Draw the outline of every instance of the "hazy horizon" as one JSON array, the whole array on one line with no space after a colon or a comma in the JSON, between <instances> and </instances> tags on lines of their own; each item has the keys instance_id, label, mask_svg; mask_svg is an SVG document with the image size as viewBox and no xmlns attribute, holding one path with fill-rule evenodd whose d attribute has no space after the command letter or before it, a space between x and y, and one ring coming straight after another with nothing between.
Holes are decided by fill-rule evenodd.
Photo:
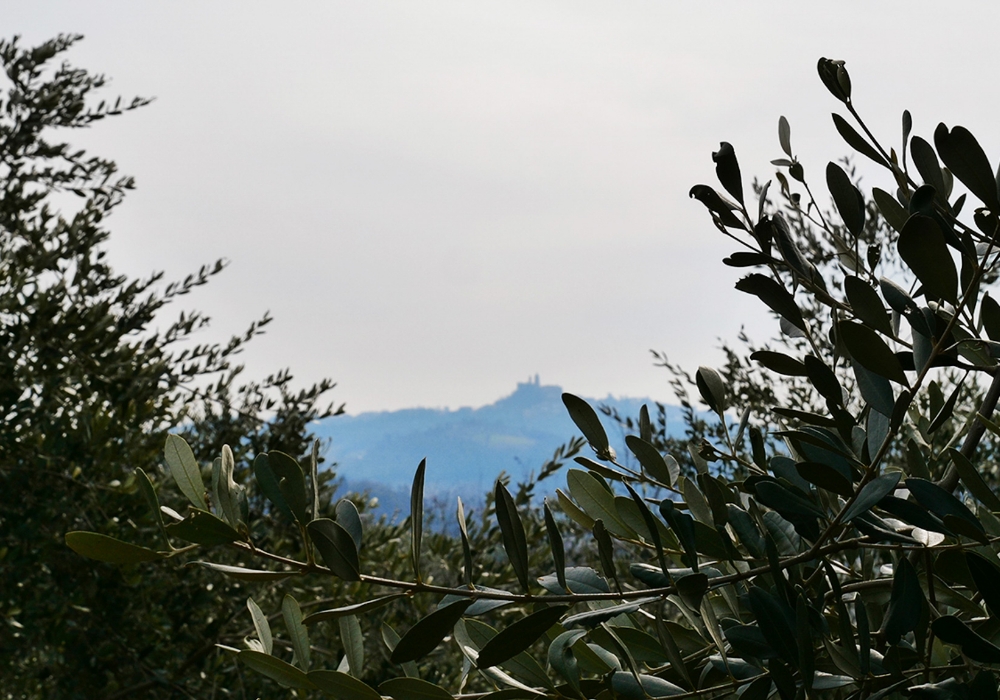
<instances>
[{"instance_id":1,"label":"hazy horizon","mask_svg":"<svg viewBox=\"0 0 1000 700\"><path fill-rule=\"evenodd\" d=\"M422 405L404 406L388 409L370 409L363 411L351 410L351 406L345 406L345 414L353 416L370 413L387 413L412 410L426 410L455 412L469 409L476 410L491 406L503 399L511 396L522 385L531 385L536 376L540 379L538 386L549 388L557 388L563 391L569 391L564 387L555 383L546 382L538 375L533 375L524 380L517 380L511 384L509 389L492 398L478 404L469 404L453 406L444 406ZM680 405L673 395L666 398L645 395L639 396L610 392L600 396L585 396L581 397L592 401L615 400L647 400L672 405Z\"/></svg>"},{"instance_id":2,"label":"hazy horizon","mask_svg":"<svg viewBox=\"0 0 1000 700\"><path fill-rule=\"evenodd\" d=\"M758 342L778 333L762 304L732 288L742 273L720 263L735 247L714 229L703 206L687 196L692 184L716 182L711 154L725 140L735 146L748 194L753 177L773 178L779 115L791 122L792 142L816 190L822 190L825 164L849 154L829 116L843 110L815 75L819 56L847 60L857 107L880 137L898 145L900 112L912 110L915 133L928 138L939 120L971 128L995 163L1000 152L1000 133L995 128L996 95L983 88L983 67L995 63L991 32L1000 19L1000 5L962 2L952 9L959 22L931 22L930 2L849 6L774 2L656 3L514 2L501 5L310 2L135 3L118 0L43 1L5 6L6 37L19 32L28 46L68 31L87 35L66 57L72 63L112 78L100 97L155 95L152 106L68 136L73 144L116 161L139 185L110 220L109 256L117 270L141 277L162 269L174 280L222 256L231 268L175 308L198 308L214 318L198 342L224 341L269 309L276 320L242 357L252 379L289 366L302 385L328 376L339 384L332 397L352 413L420 406L480 406L504 394L516 378L535 373L577 395L670 396L669 373L652 365L651 348L690 369L722 362L717 339L734 340L742 327ZM887 177L858 162L864 188L890 183Z\"/></svg>"}]
</instances>

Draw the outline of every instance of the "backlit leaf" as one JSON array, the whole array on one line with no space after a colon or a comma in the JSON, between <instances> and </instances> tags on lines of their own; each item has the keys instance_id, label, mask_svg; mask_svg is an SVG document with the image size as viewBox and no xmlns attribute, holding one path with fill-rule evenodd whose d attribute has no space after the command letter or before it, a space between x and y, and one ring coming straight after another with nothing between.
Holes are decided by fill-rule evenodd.
<instances>
[{"instance_id":1,"label":"backlit leaf","mask_svg":"<svg viewBox=\"0 0 1000 700\"><path fill-rule=\"evenodd\" d=\"M463 502L460 497L457 497L457 505L456 518L463 550L465 584L468 586L473 586L474 571L474 567L470 541L467 526ZM546 519L546 524L551 518L547 504L545 505Z\"/></svg>"},{"instance_id":2,"label":"backlit leaf","mask_svg":"<svg viewBox=\"0 0 1000 700\"><path fill-rule=\"evenodd\" d=\"M792 294L783 286L772 278L759 274L751 274L737 282L736 289L756 296L777 314L799 329L806 330L806 324Z\"/></svg>"},{"instance_id":3,"label":"backlit leaf","mask_svg":"<svg viewBox=\"0 0 1000 700\"><path fill-rule=\"evenodd\" d=\"M850 479L839 470L829 465L816 462L801 462L796 464L796 470L803 479L810 483L826 490L831 491L847 498L853 495L853 485Z\"/></svg>"},{"instance_id":4,"label":"backlit leaf","mask_svg":"<svg viewBox=\"0 0 1000 700\"><path fill-rule=\"evenodd\" d=\"M910 143L910 149L912 160L925 184L932 186L944 202L947 198L947 193L937 155L931 145L919 136L914 136Z\"/></svg>"},{"instance_id":5,"label":"backlit leaf","mask_svg":"<svg viewBox=\"0 0 1000 700\"><path fill-rule=\"evenodd\" d=\"M640 438L648 442L652 440L652 428L648 408L645 403L640 407L639 420Z\"/></svg>"},{"instance_id":6,"label":"backlit leaf","mask_svg":"<svg viewBox=\"0 0 1000 700\"><path fill-rule=\"evenodd\" d=\"M250 582L263 582L280 580L293 576L301 575L301 572L295 571L280 571L258 570L237 566L233 566L202 561L194 562L188 565L196 564L206 568L223 574L230 578Z\"/></svg>"},{"instance_id":7,"label":"backlit leaf","mask_svg":"<svg viewBox=\"0 0 1000 700\"><path fill-rule=\"evenodd\" d=\"M666 572L666 563L663 552L662 539L660 535L660 524L655 518L645 502L627 481L626 486L645 524L655 551L662 570Z\"/></svg>"},{"instance_id":8,"label":"backlit leaf","mask_svg":"<svg viewBox=\"0 0 1000 700\"><path fill-rule=\"evenodd\" d=\"M909 385L898 358L877 333L866 326L854 322L842 321L837 327L840 335L853 359L870 371L878 375L905 386Z\"/></svg>"},{"instance_id":9,"label":"backlit leaf","mask_svg":"<svg viewBox=\"0 0 1000 700\"><path fill-rule=\"evenodd\" d=\"M359 621L356 615L346 615L338 619L341 643L348 661L351 676L360 678L364 672L364 640Z\"/></svg>"},{"instance_id":10,"label":"backlit leaf","mask_svg":"<svg viewBox=\"0 0 1000 700\"><path fill-rule=\"evenodd\" d=\"M580 507L576 505L566 493L557 488L555 492L560 509L575 522L586 530L592 529L594 523L594 519L583 511Z\"/></svg>"},{"instance_id":11,"label":"backlit leaf","mask_svg":"<svg viewBox=\"0 0 1000 700\"><path fill-rule=\"evenodd\" d=\"M985 294L980 303L980 320L990 339L994 341L1000 341L1000 305L989 294Z\"/></svg>"},{"instance_id":12,"label":"backlit leaf","mask_svg":"<svg viewBox=\"0 0 1000 700\"><path fill-rule=\"evenodd\" d=\"M614 496L590 473L576 469L570 469L567 473L567 482L571 495L587 515L594 520L599 519L603 520L609 531L620 537L631 537L635 534L619 516L614 501Z\"/></svg>"},{"instance_id":13,"label":"backlit leaf","mask_svg":"<svg viewBox=\"0 0 1000 700\"><path fill-rule=\"evenodd\" d=\"M65 535L65 543L77 553L85 557L99 561L116 564L132 564L152 561L163 558L163 554L150 549L122 541L102 534L82 531L72 531Z\"/></svg>"},{"instance_id":14,"label":"backlit leaf","mask_svg":"<svg viewBox=\"0 0 1000 700\"><path fill-rule=\"evenodd\" d=\"M563 540L553 516L552 515L546 499L543 503L543 508L544 520L555 569L555 576L560 586L564 589L568 588L565 572L565 558Z\"/></svg>"},{"instance_id":15,"label":"backlit leaf","mask_svg":"<svg viewBox=\"0 0 1000 700\"><path fill-rule=\"evenodd\" d=\"M712 188L706 185L699 184L692 187L689 193L689 197L697 199L711 211L724 226L746 230L746 225L737 217L733 213L731 204L725 200Z\"/></svg>"},{"instance_id":16,"label":"backlit leaf","mask_svg":"<svg viewBox=\"0 0 1000 700\"><path fill-rule=\"evenodd\" d=\"M633 453L640 464L652 478L664 484L672 486L676 484L679 469L676 462L668 463L656 447L649 442L632 434L625 437L627 447Z\"/></svg>"},{"instance_id":17,"label":"backlit leaf","mask_svg":"<svg viewBox=\"0 0 1000 700\"><path fill-rule=\"evenodd\" d=\"M778 125L779 143L782 150L789 158L793 157L790 141L790 126L788 121L784 116L780 116Z\"/></svg>"},{"instance_id":18,"label":"backlit leaf","mask_svg":"<svg viewBox=\"0 0 1000 700\"><path fill-rule=\"evenodd\" d=\"M610 536L601 519L596 519L592 533L597 544L598 556L601 566L605 576L615 581L618 586L618 579L614 559L614 545Z\"/></svg>"},{"instance_id":19,"label":"backlit leaf","mask_svg":"<svg viewBox=\"0 0 1000 700\"><path fill-rule=\"evenodd\" d=\"M305 617L303 621L306 625L326 620L339 618L345 615L359 615L380 608L405 595L402 593L398 593L377 598L337 608L322 610L311 614Z\"/></svg>"},{"instance_id":20,"label":"backlit leaf","mask_svg":"<svg viewBox=\"0 0 1000 700\"><path fill-rule=\"evenodd\" d=\"M975 137L965 127L957 126L950 130L942 122L935 130L934 141L942 161L961 182L994 213L1000 212L996 180L988 158Z\"/></svg>"},{"instance_id":21,"label":"backlit leaf","mask_svg":"<svg viewBox=\"0 0 1000 700\"><path fill-rule=\"evenodd\" d=\"M744 204L743 187L739 165L732 145L726 142L722 142L718 151L711 154L716 166L716 173L720 182L729 194L740 204Z\"/></svg>"},{"instance_id":22,"label":"backlit leaf","mask_svg":"<svg viewBox=\"0 0 1000 700\"><path fill-rule=\"evenodd\" d=\"M861 236L864 230L865 216L865 205L864 198L854 185L845 171L835 163L831 162L827 164L826 173L827 184L836 206L848 230L855 236Z\"/></svg>"},{"instance_id":23,"label":"backlit leaf","mask_svg":"<svg viewBox=\"0 0 1000 700\"><path fill-rule=\"evenodd\" d=\"M252 598L247 598L247 607L251 614L253 622L258 638L267 654L272 654L273 650L273 643L271 630L267 618L256 603Z\"/></svg>"},{"instance_id":24,"label":"backlit leaf","mask_svg":"<svg viewBox=\"0 0 1000 700\"><path fill-rule=\"evenodd\" d=\"M807 376L807 372L803 363L789 356L779 352L758 350L750 354L750 359L758 362L766 368L779 374L790 376Z\"/></svg>"},{"instance_id":25,"label":"backlit leaf","mask_svg":"<svg viewBox=\"0 0 1000 700\"><path fill-rule=\"evenodd\" d=\"M890 644L897 644L903 635L915 629L920 619L923 596L916 571L905 556L901 556L895 566L891 595L884 625L885 639Z\"/></svg>"},{"instance_id":26,"label":"backlit leaf","mask_svg":"<svg viewBox=\"0 0 1000 700\"><path fill-rule=\"evenodd\" d=\"M973 496L991 510L995 512L1000 511L1000 499L985 481L976 467L971 463L967 457L957 450L949 449L948 454L956 468L963 484Z\"/></svg>"},{"instance_id":27,"label":"backlit leaf","mask_svg":"<svg viewBox=\"0 0 1000 700\"><path fill-rule=\"evenodd\" d=\"M943 519L946 515L959 518L964 520L980 532L984 531L982 524L962 502L952 494L932 482L917 478L908 478L905 483L907 488L918 502Z\"/></svg>"},{"instance_id":28,"label":"backlit leaf","mask_svg":"<svg viewBox=\"0 0 1000 700\"><path fill-rule=\"evenodd\" d=\"M861 490L855 500L846 511L841 519L842 522L849 522L859 515L868 511L877 503L894 491L901 477L901 472L883 474L867 483Z\"/></svg>"},{"instance_id":29,"label":"backlit leaf","mask_svg":"<svg viewBox=\"0 0 1000 700\"><path fill-rule=\"evenodd\" d=\"M957 400L962 387L962 382L959 382L954 388L949 397L939 410L933 417L927 429L927 434L933 434L952 417Z\"/></svg>"},{"instance_id":30,"label":"backlit leaf","mask_svg":"<svg viewBox=\"0 0 1000 700\"><path fill-rule=\"evenodd\" d=\"M909 213L898 202L892 195L878 188L873 188L872 195L875 202L880 212L885 220L895 231L900 232L909 217Z\"/></svg>"},{"instance_id":31,"label":"backlit leaf","mask_svg":"<svg viewBox=\"0 0 1000 700\"><path fill-rule=\"evenodd\" d=\"M268 455L270 468L277 480L279 489L296 520L303 524L309 521L307 509L308 505L308 500L304 475L301 467L295 459L284 453L277 451L270 451Z\"/></svg>"},{"instance_id":32,"label":"backlit leaf","mask_svg":"<svg viewBox=\"0 0 1000 700\"><path fill-rule=\"evenodd\" d=\"M157 496L154 488L147 474L140 468L136 468L136 478L143 496L152 512L153 518L159 529L164 539L169 547L169 541L167 537Z\"/></svg>"},{"instance_id":33,"label":"backlit leaf","mask_svg":"<svg viewBox=\"0 0 1000 700\"><path fill-rule=\"evenodd\" d=\"M253 464L253 469L255 478L261 491L270 502L290 520L294 520L294 516L281 490L278 478L270 466L270 461L268 453L257 454Z\"/></svg>"},{"instance_id":34,"label":"backlit leaf","mask_svg":"<svg viewBox=\"0 0 1000 700\"><path fill-rule=\"evenodd\" d=\"M785 516L797 516L811 518L825 516L824 512L808 499L793 492L776 481L760 481L754 486L758 502Z\"/></svg>"},{"instance_id":35,"label":"backlit leaf","mask_svg":"<svg viewBox=\"0 0 1000 700\"><path fill-rule=\"evenodd\" d=\"M234 458L231 448L227 445L223 445L221 457L218 461L218 480L215 479L215 469L213 465L213 490L216 495L216 513L221 513L225 520L236 529L241 519L240 498L242 487L236 483L233 476L235 467Z\"/></svg>"},{"instance_id":36,"label":"backlit leaf","mask_svg":"<svg viewBox=\"0 0 1000 700\"><path fill-rule=\"evenodd\" d=\"M614 461L614 452L611 448L607 435L596 412L586 401L574 395L567 393L562 393L562 400L571 418L583 434L599 459L606 461Z\"/></svg>"},{"instance_id":37,"label":"backlit leaf","mask_svg":"<svg viewBox=\"0 0 1000 700\"><path fill-rule=\"evenodd\" d=\"M361 681L343 672L326 670L309 671L308 679L316 688L331 695L338 700L381 700L381 695L376 691Z\"/></svg>"},{"instance_id":38,"label":"backlit leaf","mask_svg":"<svg viewBox=\"0 0 1000 700\"><path fill-rule=\"evenodd\" d=\"M311 521L307 527L310 536L324 563L331 571L335 575L343 580L354 581L360 580L360 565L354 540L348 532L338 523L329 519L324 518Z\"/></svg>"},{"instance_id":39,"label":"backlit leaf","mask_svg":"<svg viewBox=\"0 0 1000 700\"><path fill-rule=\"evenodd\" d=\"M348 532L355 544L355 548L360 552L363 538L363 528L360 516L356 506L350 499L344 498L339 500L335 509L335 521Z\"/></svg>"},{"instance_id":40,"label":"backlit leaf","mask_svg":"<svg viewBox=\"0 0 1000 700\"><path fill-rule=\"evenodd\" d=\"M686 502L689 513L693 516L695 520L705 524L709 526L714 527L713 515L707 499L701 492L694 481L685 477L680 477L681 492Z\"/></svg>"},{"instance_id":41,"label":"backlit leaf","mask_svg":"<svg viewBox=\"0 0 1000 700\"><path fill-rule=\"evenodd\" d=\"M502 482L497 480L495 490L495 510L502 537L503 546L509 561L523 589L527 592L529 588L528 584L529 578L527 545L524 529L513 498Z\"/></svg>"},{"instance_id":42,"label":"backlit leaf","mask_svg":"<svg viewBox=\"0 0 1000 700\"><path fill-rule=\"evenodd\" d=\"M181 491L194 506L205 512L209 509L204 497L205 489L201 474L201 470L189 445L182 437L172 434L167 436L164 453L165 458L171 474Z\"/></svg>"},{"instance_id":43,"label":"backlit leaf","mask_svg":"<svg viewBox=\"0 0 1000 700\"><path fill-rule=\"evenodd\" d=\"M170 535L189 542L206 546L213 546L230 543L240 539L240 534L227 523L213 514L206 511L192 509L190 515L182 521L173 523L166 526L166 530Z\"/></svg>"},{"instance_id":44,"label":"backlit leaf","mask_svg":"<svg viewBox=\"0 0 1000 700\"><path fill-rule=\"evenodd\" d=\"M290 595L286 593L282 605L282 614L292 645L297 663L302 670L308 671L310 664L310 647L308 633L303 622L303 618L299 603Z\"/></svg>"},{"instance_id":45,"label":"backlit leaf","mask_svg":"<svg viewBox=\"0 0 1000 700\"><path fill-rule=\"evenodd\" d=\"M422 533L423 499L424 481L426 465L426 459L422 459L415 473L411 489L410 508L411 543L411 559L415 577L419 581L421 580L420 567L420 556Z\"/></svg>"},{"instance_id":46,"label":"backlit leaf","mask_svg":"<svg viewBox=\"0 0 1000 700\"><path fill-rule=\"evenodd\" d=\"M945 242L945 238L936 220L926 216L915 214L909 218L898 239L897 246L900 256L924 287L925 294L932 298L940 298L955 304L958 300L958 273L953 259Z\"/></svg>"},{"instance_id":47,"label":"backlit leaf","mask_svg":"<svg viewBox=\"0 0 1000 700\"><path fill-rule=\"evenodd\" d=\"M239 660L248 668L275 681L284 687L298 689L311 689L315 687L305 672L277 658L264 653L252 650L243 650L238 653Z\"/></svg>"},{"instance_id":48,"label":"backlit leaf","mask_svg":"<svg viewBox=\"0 0 1000 700\"><path fill-rule=\"evenodd\" d=\"M686 558L685 563L697 570L698 566L698 549L695 534L694 520L691 516L678 510L671 501L665 499L659 505L659 511L677 538L685 552Z\"/></svg>"},{"instance_id":49,"label":"backlit leaf","mask_svg":"<svg viewBox=\"0 0 1000 700\"><path fill-rule=\"evenodd\" d=\"M870 144L845 120L840 115L833 113L832 115L835 126L838 132L850 146L860 153L864 155L883 167L888 167L888 164L878 151Z\"/></svg>"},{"instance_id":50,"label":"backlit leaf","mask_svg":"<svg viewBox=\"0 0 1000 700\"><path fill-rule=\"evenodd\" d=\"M572 615L563 620L562 625L567 628L578 626L586 628L595 627L620 615L627 615L635 612L645 605L660 600L655 597L651 597L625 603L621 603L597 609L586 611Z\"/></svg>"},{"instance_id":51,"label":"backlit leaf","mask_svg":"<svg viewBox=\"0 0 1000 700\"><path fill-rule=\"evenodd\" d=\"M847 276L844 280L844 289L853 311L858 318L872 328L888 336L893 336L891 321L877 292L866 281L854 276Z\"/></svg>"},{"instance_id":52,"label":"backlit leaf","mask_svg":"<svg viewBox=\"0 0 1000 700\"><path fill-rule=\"evenodd\" d=\"M757 558L762 558L764 554L764 540L753 520L747 512L733 504L727 504L727 516L728 522L735 532L741 543L745 546L752 557Z\"/></svg>"},{"instance_id":53,"label":"backlit leaf","mask_svg":"<svg viewBox=\"0 0 1000 700\"><path fill-rule=\"evenodd\" d=\"M858 388L863 398L871 408L885 416L891 416L895 407L895 397L889 380L883 376L867 369L856 359L852 357L852 368L856 378Z\"/></svg>"},{"instance_id":54,"label":"backlit leaf","mask_svg":"<svg viewBox=\"0 0 1000 700\"><path fill-rule=\"evenodd\" d=\"M815 676L815 660L813 644L813 637L809 615L810 609L805 597L800 593L796 599L795 615L796 629L796 638L798 643L799 659L799 671L803 686L808 691L812 689Z\"/></svg>"},{"instance_id":55,"label":"backlit leaf","mask_svg":"<svg viewBox=\"0 0 1000 700\"><path fill-rule=\"evenodd\" d=\"M827 364L813 355L809 354L804 357L804 365L811 383L828 402L835 406L841 406L844 400L843 390L835 373Z\"/></svg>"},{"instance_id":56,"label":"backlit leaf","mask_svg":"<svg viewBox=\"0 0 1000 700\"><path fill-rule=\"evenodd\" d=\"M721 377L717 371L710 367L702 366L696 371L696 383L702 397L711 409L720 415L726 411L728 407L726 387Z\"/></svg>"}]
</instances>

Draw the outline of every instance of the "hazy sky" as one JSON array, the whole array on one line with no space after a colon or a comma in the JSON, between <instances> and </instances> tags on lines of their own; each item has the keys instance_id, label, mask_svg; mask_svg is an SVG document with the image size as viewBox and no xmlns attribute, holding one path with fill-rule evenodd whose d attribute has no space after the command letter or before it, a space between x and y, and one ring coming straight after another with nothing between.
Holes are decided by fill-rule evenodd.
<instances>
[{"instance_id":1,"label":"hazy sky","mask_svg":"<svg viewBox=\"0 0 1000 700\"><path fill-rule=\"evenodd\" d=\"M154 105L73 136L74 141L118 162L140 185L111 220L111 254L118 268L138 276L160 268L175 279L220 256L231 260L230 269L185 302L212 314L215 324L199 340L223 340L269 308L277 320L243 357L254 377L287 365L303 382L331 376L350 412L417 406L484 405L532 374L579 394L670 397L666 371L652 367L650 348L692 367L718 362L717 338L735 338L742 324L759 340L777 331L761 305L731 288L740 275L719 261L734 248L715 232L703 207L686 196L693 183L715 184L711 153L724 140L734 143L746 181L771 178L779 114L791 120L793 143L818 188L825 164L848 153L829 120L837 105L815 75L819 56L847 60L857 106L884 140L897 144L901 109L912 110L916 133L929 137L938 121L969 126L995 160L1000 153L997 113L995 29L1000 25L1000 6L995 3L861 2L472 3L468 2L34 2L0 2L4 36L20 33L28 45L66 31L87 36L68 56L73 63L112 77L106 96L156 96Z\"/></svg>"}]
</instances>

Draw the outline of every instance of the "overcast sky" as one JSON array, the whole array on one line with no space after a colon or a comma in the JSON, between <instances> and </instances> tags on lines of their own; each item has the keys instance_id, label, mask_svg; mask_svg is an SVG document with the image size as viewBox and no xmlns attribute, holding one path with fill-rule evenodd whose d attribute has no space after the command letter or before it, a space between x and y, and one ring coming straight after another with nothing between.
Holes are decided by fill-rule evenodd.
<instances>
[{"instance_id":1,"label":"overcast sky","mask_svg":"<svg viewBox=\"0 0 1000 700\"><path fill-rule=\"evenodd\" d=\"M995 38L1000 12L997 3L861 2L472 3L468 2L34 2L0 2L5 37L19 32L28 45L67 31L87 36L68 56L73 63L113 78L106 96L156 96L152 106L73 136L75 142L117 161L139 186L109 223L111 256L120 270L139 276L160 269L177 278L220 256L232 261L226 272L185 302L212 314L215 323L199 340L223 340L268 309L277 319L243 357L253 377L287 366L305 383L331 376L350 413L415 406L454 407L491 403L532 374L582 395L670 396L666 371L652 367L650 348L692 367L720 362L717 338L735 339L742 324L758 340L777 332L760 305L732 288L739 274L719 261L734 248L713 229L703 207L686 195L695 183L715 184L711 154L723 139L735 145L745 180L771 178L779 115L791 120L793 144L818 188L826 163L847 154L829 119L837 104L815 75L819 56L847 60L857 106L884 140L897 145L901 110L913 111L915 132L929 138L938 121L969 126L994 160L1000 155ZM882 174L864 184L890 186Z\"/></svg>"}]
</instances>

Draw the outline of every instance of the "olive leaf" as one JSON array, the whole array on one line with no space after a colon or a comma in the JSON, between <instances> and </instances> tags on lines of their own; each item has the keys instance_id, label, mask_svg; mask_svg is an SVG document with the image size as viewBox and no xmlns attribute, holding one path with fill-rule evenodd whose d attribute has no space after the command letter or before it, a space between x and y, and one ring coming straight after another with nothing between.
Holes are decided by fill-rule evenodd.
<instances>
[{"instance_id":1,"label":"olive leaf","mask_svg":"<svg viewBox=\"0 0 1000 700\"><path fill-rule=\"evenodd\" d=\"M410 507L411 549L411 557L414 574L417 580L421 581L420 562L420 556L423 520L423 495L426 464L426 459L422 459L415 472L411 488Z\"/></svg>"},{"instance_id":2,"label":"olive leaf","mask_svg":"<svg viewBox=\"0 0 1000 700\"><path fill-rule=\"evenodd\" d=\"M953 259L949 251L940 227L934 219L916 213L908 219L901 232L897 244L899 255L916 276L923 286L925 294L948 301L955 305L958 301L958 273Z\"/></svg>"},{"instance_id":3,"label":"olive leaf","mask_svg":"<svg viewBox=\"0 0 1000 700\"><path fill-rule=\"evenodd\" d=\"M571 418L583 434L599 459L606 461L614 461L615 457L614 451L611 447L606 433L597 414L586 401L574 395L567 393L562 393L562 400Z\"/></svg>"},{"instance_id":4,"label":"olive leaf","mask_svg":"<svg viewBox=\"0 0 1000 700\"><path fill-rule=\"evenodd\" d=\"M477 668L484 669L500 664L527 649L558 621L570 606L566 605L556 605L541 609L515 622L502 630L481 648L477 661Z\"/></svg>"},{"instance_id":5,"label":"olive leaf","mask_svg":"<svg viewBox=\"0 0 1000 700\"><path fill-rule=\"evenodd\" d=\"M404 663L410 661L415 661L425 656L435 649L452 629L465 612L475 602L470 599L466 599L439 608L420 620L409 629L398 642L392 652L390 658L393 663Z\"/></svg>"},{"instance_id":6,"label":"olive leaf","mask_svg":"<svg viewBox=\"0 0 1000 700\"><path fill-rule=\"evenodd\" d=\"M200 468L188 443L180 436L171 434L167 436L164 452L164 456L171 474L181 491L195 507L206 512L208 508L204 495L205 491Z\"/></svg>"},{"instance_id":7,"label":"olive leaf","mask_svg":"<svg viewBox=\"0 0 1000 700\"><path fill-rule=\"evenodd\" d=\"M153 561L163 558L163 554L147 548L132 544L98 533L79 531L72 531L65 534L65 541L68 547L82 556L99 561L116 564L132 564Z\"/></svg>"},{"instance_id":8,"label":"olive leaf","mask_svg":"<svg viewBox=\"0 0 1000 700\"><path fill-rule=\"evenodd\" d=\"M527 592L529 588L528 582L529 578L527 543L523 525L512 497L502 482L497 480L495 490L495 511L502 538L504 549L507 554L508 559L523 589Z\"/></svg>"}]
</instances>

